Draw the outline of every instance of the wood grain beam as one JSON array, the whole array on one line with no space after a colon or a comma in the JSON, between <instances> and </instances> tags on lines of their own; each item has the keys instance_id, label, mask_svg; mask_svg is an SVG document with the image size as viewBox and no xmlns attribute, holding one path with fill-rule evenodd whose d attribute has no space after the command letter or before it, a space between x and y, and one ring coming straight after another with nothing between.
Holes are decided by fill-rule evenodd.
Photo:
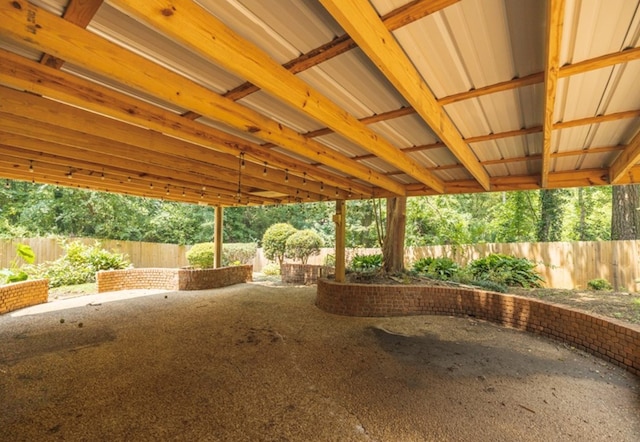
<instances>
[{"instance_id":1,"label":"wood grain beam","mask_svg":"<svg viewBox=\"0 0 640 442\"><path fill-rule=\"evenodd\" d=\"M378 157L409 174L418 180L440 191L444 188L440 180L424 170L412 159L403 154L394 146L299 78L288 71L255 45L234 32L218 19L202 10L200 6L187 0L172 0L170 9L165 0L139 2L132 0L117 0L113 2L130 14L164 33L204 57L247 79L272 95L321 122L333 130L370 152L375 152ZM404 188L398 189L401 195ZM355 169L349 173L354 174Z\"/></svg>"},{"instance_id":2,"label":"wood grain beam","mask_svg":"<svg viewBox=\"0 0 640 442\"><path fill-rule=\"evenodd\" d=\"M306 139L303 135L253 110L220 96L192 81L103 39L23 0L16 0L10 3L0 3L0 17L4 23L0 30L0 37L52 54L156 97L193 111L270 142L348 175L359 178L375 187L381 187L400 195L404 193L404 185L384 176L313 140ZM189 23L188 29L193 29L196 23ZM30 30L37 29L35 34Z\"/></svg>"},{"instance_id":3,"label":"wood grain beam","mask_svg":"<svg viewBox=\"0 0 640 442\"><path fill-rule=\"evenodd\" d=\"M621 184L627 173L640 162L640 131L638 131L627 146L624 149L618 157L614 160L609 169L609 173L611 184Z\"/></svg>"},{"instance_id":4,"label":"wood grain beam","mask_svg":"<svg viewBox=\"0 0 640 442\"><path fill-rule=\"evenodd\" d=\"M441 139L475 179L488 191L490 186L489 176L464 140L454 124L432 93L421 76L393 36L382 22L368 0L353 0L349 1L333 0L321 0L322 4L333 16L404 97L422 118L432 129L437 137Z\"/></svg>"},{"instance_id":5,"label":"wood grain beam","mask_svg":"<svg viewBox=\"0 0 640 442\"><path fill-rule=\"evenodd\" d=\"M335 175L318 167L295 160L285 155L200 123L185 119L173 113L67 73L51 69L19 56L0 49L0 83L36 94L48 97L140 126L146 127L204 147L211 150L211 154L225 153L235 157L244 152L248 162L256 162L264 169L264 162L268 163L269 171L284 179L286 169L292 181L300 181L305 174L310 181L319 182L344 189L352 187L360 193L370 195L371 189ZM341 191L341 197L346 198L346 193Z\"/></svg>"},{"instance_id":6,"label":"wood grain beam","mask_svg":"<svg viewBox=\"0 0 640 442\"><path fill-rule=\"evenodd\" d=\"M0 111L30 119L22 129L27 135L38 130L28 126L36 124L41 128L45 123L58 129L49 135L49 140L60 135L63 128L75 132L78 146L89 145L110 146L109 151L100 151L111 156L119 155L129 161L144 159L148 166L166 167L165 176L170 177L173 169L195 174L191 179L200 182L206 177L213 176L218 180L225 180L234 187L237 181L238 169L238 158L208 150L202 147L155 132L130 125L30 94L1 88L3 99L0 103ZM264 189L272 189L285 194L294 194L297 190L296 184L302 186L302 180L292 179L287 183L275 174L263 174L264 167L258 164L246 162L243 172L245 184ZM315 199L319 198L320 184L306 179L305 191L314 192ZM108 164L108 157L104 157L103 161ZM69 135L66 139L71 139L75 135Z\"/></svg>"},{"instance_id":7,"label":"wood grain beam","mask_svg":"<svg viewBox=\"0 0 640 442\"><path fill-rule=\"evenodd\" d=\"M284 68L295 74L309 69L350 50L357 46L348 34L344 34L284 64ZM461 0L415 0L386 14L381 19L390 31L398 29L456 3ZM224 96L233 100L238 100L258 91L259 87L250 82L246 82L228 92Z\"/></svg>"},{"instance_id":8,"label":"wood grain beam","mask_svg":"<svg viewBox=\"0 0 640 442\"><path fill-rule=\"evenodd\" d=\"M74 24L83 28L87 27L95 15L102 4L104 0L70 0L65 9L63 16L64 19ZM59 69L64 64L64 60L55 57L49 54L44 53L40 61L41 63L56 69Z\"/></svg>"},{"instance_id":9,"label":"wood grain beam","mask_svg":"<svg viewBox=\"0 0 640 442\"><path fill-rule=\"evenodd\" d=\"M544 102L542 158L541 183L542 188L548 188L548 178L551 166L551 149L552 133L554 121L554 111L556 95L560 66L560 51L562 32L564 17L564 0L547 0L546 35L545 78L544 84L545 94Z\"/></svg>"},{"instance_id":10,"label":"wood grain beam","mask_svg":"<svg viewBox=\"0 0 640 442\"><path fill-rule=\"evenodd\" d=\"M560 69L559 76L562 77L572 76L590 71L605 68L617 64L626 63L631 61L640 59L640 47L635 48L627 48L622 51L610 54L606 54L601 56L575 63L563 66Z\"/></svg>"}]
</instances>

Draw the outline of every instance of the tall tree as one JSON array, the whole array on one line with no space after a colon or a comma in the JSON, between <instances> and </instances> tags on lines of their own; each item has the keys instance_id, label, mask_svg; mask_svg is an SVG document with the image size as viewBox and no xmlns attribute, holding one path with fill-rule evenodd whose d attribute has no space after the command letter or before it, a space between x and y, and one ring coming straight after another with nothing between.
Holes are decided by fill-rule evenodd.
<instances>
[{"instance_id":1,"label":"tall tree","mask_svg":"<svg viewBox=\"0 0 640 442\"><path fill-rule=\"evenodd\" d=\"M403 271L404 267L404 252L407 197L393 197L387 199L387 211L386 234L383 245L383 264L385 272L396 273Z\"/></svg>"},{"instance_id":2,"label":"tall tree","mask_svg":"<svg viewBox=\"0 0 640 442\"><path fill-rule=\"evenodd\" d=\"M630 185L614 186L612 194L612 213L611 236L611 240L631 240L640 239L640 185Z\"/></svg>"},{"instance_id":3,"label":"tall tree","mask_svg":"<svg viewBox=\"0 0 640 442\"><path fill-rule=\"evenodd\" d=\"M544 189L540 191L540 216L537 231L537 240L541 242L557 241L561 241L563 218L564 205L566 201L566 191L562 189Z\"/></svg>"}]
</instances>

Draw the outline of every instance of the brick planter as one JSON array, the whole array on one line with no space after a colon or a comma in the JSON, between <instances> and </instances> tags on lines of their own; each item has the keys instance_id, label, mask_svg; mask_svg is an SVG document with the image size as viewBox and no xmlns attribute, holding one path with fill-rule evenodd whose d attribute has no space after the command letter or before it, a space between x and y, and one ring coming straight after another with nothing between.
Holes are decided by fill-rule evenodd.
<instances>
[{"instance_id":1,"label":"brick planter","mask_svg":"<svg viewBox=\"0 0 640 442\"><path fill-rule=\"evenodd\" d=\"M249 265L225 267L216 269L182 269L160 268L148 268L102 271L97 273L97 284L98 292L117 291L131 289L154 289L179 290L199 290L217 288L245 282L252 280L253 267Z\"/></svg>"},{"instance_id":2,"label":"brick planter","mask_svg":"<svg viewBox=\"0 0 640 442\"><path fill-rule=\"evenodd\" d=\"M37 280L29 280L0 286L0 314L39 304L48 302L49 281L46 279L39 279Z\"/></svg>"},{"instance_id":3,"label":"brick planter","mask_svg":"<svg viewBox=\"0 0 640 442\"><path fill-rule=\"evenodd\" d=\"M280 268L281 272L281 279L283 283L294 284L302 284L307 285L316 284L319 278L328 276L329 274L334 272L334 268L328 266L304 264L287 263L283 263Z\"/></svg>"},{"instance_id":4,"label":"brick planter","mask_svg":"<svg viewBox=\"0 0 640 442\"><path fill-rule=\"evenodd\" d=\"M626 369L632 373L640 376L640 327L529 298L466 288L361 284L346 284L320 279L318 283L316 305L322 310L340 315L378 317L434 314L438 315L471 316L541 335L569 344Z\"/></svg>"}]
</instances>

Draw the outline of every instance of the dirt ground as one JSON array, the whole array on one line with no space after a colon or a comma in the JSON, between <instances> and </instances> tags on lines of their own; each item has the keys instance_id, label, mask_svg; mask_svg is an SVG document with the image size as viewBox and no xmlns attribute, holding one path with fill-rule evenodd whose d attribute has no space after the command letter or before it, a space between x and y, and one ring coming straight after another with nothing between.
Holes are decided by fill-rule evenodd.
<instances>
[{"instance_id":1,"label":"dirt ground","mask_svg":"<svg viewBox=\"0 0 640 442\"><path fill-rule=\"evenodd\" d=\"M110 302L111 293L58 301L44 306L61 309L38 313L36 307L0 317L0 440L23 441L54 440L323 441L601 441L640 441L640 380L621 369L563 344L470 318L423 316L396 318L351 318L327 314L314 307L315 287L281 287L262 282L204 291L158 293ZM65 308L73 300L78 307Z\"/></svg>"}]
</instances>

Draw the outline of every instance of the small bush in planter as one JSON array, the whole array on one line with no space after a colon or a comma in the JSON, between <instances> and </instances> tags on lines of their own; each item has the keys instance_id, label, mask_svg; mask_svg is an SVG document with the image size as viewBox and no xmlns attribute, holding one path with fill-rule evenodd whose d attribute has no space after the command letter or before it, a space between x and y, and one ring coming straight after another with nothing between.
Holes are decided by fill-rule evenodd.
<instances>
[{"instance_id":1,"label":"small bush in planter","mask_svg":"<svg viewBox=\"0 0 640 442\"><path fill-rule=\"evenodd\" d=\"M278 223L269 227L265 232L262 239L263 250L266 258L273 261L277 261L280 266L284 260L286 251L286 240L298 230L288 223Z\"/></svg>"},{"instance_id":2,"label":"small bush in planter","mask_svg":"<svg viewBox=\"0 0 640 442\"><path fill-rule=\"evenodd\" d=\"M598 291L607 290L612 290L612 286L606 279L600 278L599 278L588 281L587 285L589 289Z\"/></svg>"},{"instance_id":3,"label":"small bush in planter","mask_svg":"<svg viewBox=\"0 0 640 442\"><path fill-rule=\"evenodd\" d=\"M308 263L308 258L313 255L318 255L323 245L323 239L315 232L306 228L306 230L297 231L287 238L285 250L285 256L295 260L299 260L304 264Z\"/></svg>"},{"instance_id":4,"label":"small bush in planter","mask_svg":"<svg viewBox=\"0 0 640 442\"><path fill-rule=\"evenodd\" d=\"M194 267L204 269L209 268L213 268L214 264L214 256L215 250L213 242L208 242L206 243L200 243L193 245L190 249L186 254L186 257L190 265Z\"/></svg>"},{"instance_id":5,"label":"small bush in planter","mask_svg":"<svg viewBox=\"0 0 640 442\"><path fill-rule=\"evenodd\" d=\"M413 265L413 270L418 273L435 279L446 280L451 280L457 275L460 269L459 265L449 258L443 257L436 258L432 257L427 257L417 260Z\"/></svg>"},{"instance_id":6,"label":"small bush in planter","mask_svg":"<svg viewBox=\"0 0 640 442\"><path fill-rule=\"evenodd\" d=\"M255 257L257 249L257 243L231 243L229 244L223 244L222 266L226 266L248 264L252 263Z\"/></svg>"},{"instance_id":7,"label":"small bush in planter","mask_svg":"<svg viewBox=\"0 0 640 442\"><path fill-rule=\"evenodd\" d=\"M517 286L527 288L540 287L543 280L535 270L535 263L525 258L515 258L517 257L501 254L491 254L486 257L474 261L469 264L468 268L475 280L490 281L508 286Z\"/></svg>"},{"instance_id":8,"label":"small bush in planter","mask_svg":"<svg viewBox=\"0 0 640 442\"><path fill-rule=\"evenodd\" d=\"M362 255L358 255L358 254L353 257L349 266L350 270L357 272L372 272L377 270L382 267L382 262L383 258L382 254Z\"/></svg>"}]
</instances>

